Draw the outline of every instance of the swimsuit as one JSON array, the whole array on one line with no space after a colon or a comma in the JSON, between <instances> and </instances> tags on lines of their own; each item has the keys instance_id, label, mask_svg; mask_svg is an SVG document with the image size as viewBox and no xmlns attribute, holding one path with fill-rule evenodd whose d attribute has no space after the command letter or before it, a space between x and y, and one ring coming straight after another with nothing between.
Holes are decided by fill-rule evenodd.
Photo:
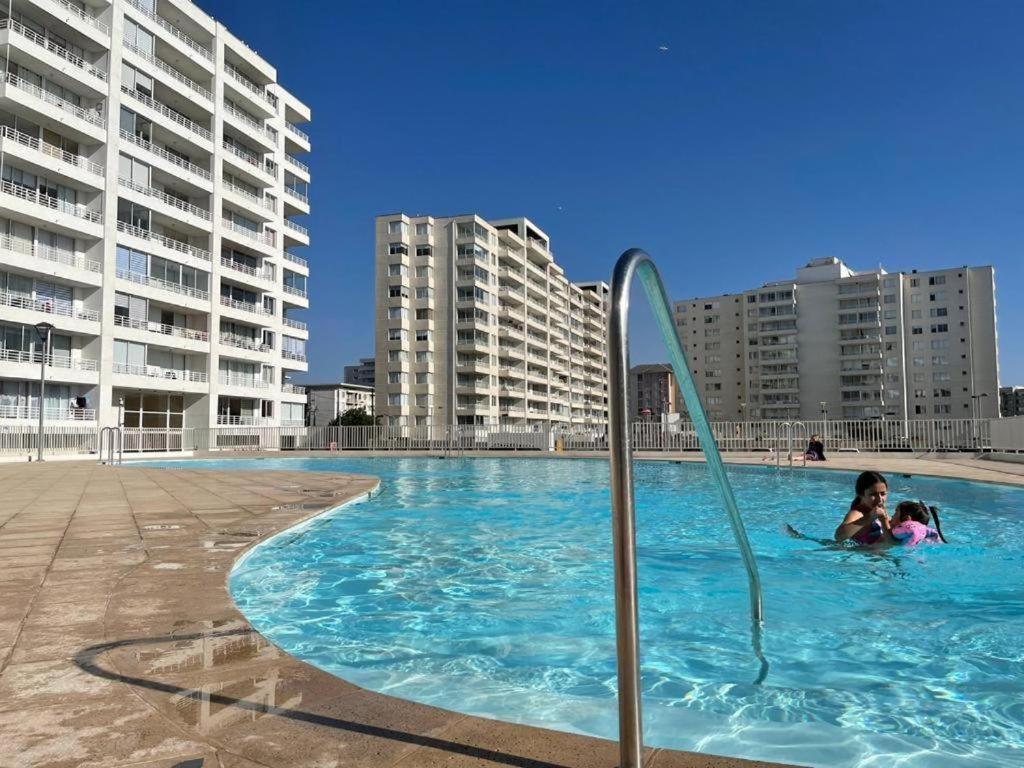
<instances>
[{"instance_id":1,"label":"swimsuit","mask_svg":"<svg viewBox=\"0 0 1024 768\"><path fill-rule=\"evenodd\" d=\"M883 538L884 534L883 528L881 522L876 519L871 524L869 528L861 528L851 539L861 545L872 545L879 542Z\"/></svg>"}]
</instances>

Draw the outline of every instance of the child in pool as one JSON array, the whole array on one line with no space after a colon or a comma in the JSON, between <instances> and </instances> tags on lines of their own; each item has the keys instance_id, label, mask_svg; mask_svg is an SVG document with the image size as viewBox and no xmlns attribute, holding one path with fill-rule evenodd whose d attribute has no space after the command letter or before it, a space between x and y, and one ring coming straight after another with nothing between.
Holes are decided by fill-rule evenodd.
<instances>
[{"instance_id":1,"label":"child in pool","mask_svg":"<svg viewBox=\"0 0 1024 768\"><path fill-rule=\"evenodd\" d=\"M922 501L903 501L897 506L892 518L891 534L898 542L906 546L915 546L923 541L939 541L947 543L942 533L937 507L929 507ZM934 519L935 529L928 525Z\"/></svg>"}]
</instances>

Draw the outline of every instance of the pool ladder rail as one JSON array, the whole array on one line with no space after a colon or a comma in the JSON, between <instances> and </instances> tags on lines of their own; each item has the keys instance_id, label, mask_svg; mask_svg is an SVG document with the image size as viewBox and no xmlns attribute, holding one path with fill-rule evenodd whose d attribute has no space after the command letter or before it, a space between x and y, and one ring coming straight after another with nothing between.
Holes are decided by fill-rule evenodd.
<instances>
[{"instance_id":1,"label":"pool ladder rail","mask_svg":"<svg viewBox=\"0 0 1024 768\"><path fill-rule=\"evenodd\" d=\"M121 427L108 426L100 430L98 443L99 463L111 465L122 463L123 455L123 437ZM104 449L105 445L107 449L107 458L104 460Z\"/></svg>"},{"instance_id":2,"label":"pool ladder rail","mask_svg":"<svg viewBox=\"0 0 1024 768\"><path fill-rule=\"evenodd\" d=\"M611 286L611 302L608 331L609 387L609 440L615 595L620 749L620 768L641 768L643 747L639 650L639 618L637 577L635 508L632 448L628 401L629 384L628 319L630 292L634 277L639 277L671 361L673 370L711 473L717 485L747 573L750 605L752 649L761 666L756 683L761 683L767 675L768 663L762 651L763 611L760 580L755 559L711 429L686 362L684 351L672 318L671 306L659 273L652 259L641 249L630 249L622 254L615 265Z\"/></svg>"},{"instance_id":3,"label":"pool ladder rail","mask_svg":"<svg viewBox=\"0 0 1024 768\"><path fill-rule=\"evenodd\" d=\"M788 455L789 467L793 469L794 463L793 451L794 445L794 433L797 427L803 428L805 438L809 445L809 430L806 424L800 421L784 422L780 425L783 432L788 438ZM782 435L778 435L776 442L776 467L781 469L781 449ZM805 450L801 455L804 468L806 466L807 457Z\"/></svg>"}]
</instances>

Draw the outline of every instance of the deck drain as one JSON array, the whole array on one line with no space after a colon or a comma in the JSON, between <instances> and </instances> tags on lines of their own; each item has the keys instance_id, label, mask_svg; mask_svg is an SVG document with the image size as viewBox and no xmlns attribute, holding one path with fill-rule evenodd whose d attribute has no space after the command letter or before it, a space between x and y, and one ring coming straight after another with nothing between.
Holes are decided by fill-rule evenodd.
<instances>
[{"instance_id":1,"label":"deck drain","mask_svg":"<svg viewBox=\"0 0 1024 768\"><path fill-rule=\"evenodd\" d=\"M183 527L177 524L151 524L149 525L142 526L142 530L150 531L161 530L167 530L178 529Z\"/></svg>"}]
</instances>

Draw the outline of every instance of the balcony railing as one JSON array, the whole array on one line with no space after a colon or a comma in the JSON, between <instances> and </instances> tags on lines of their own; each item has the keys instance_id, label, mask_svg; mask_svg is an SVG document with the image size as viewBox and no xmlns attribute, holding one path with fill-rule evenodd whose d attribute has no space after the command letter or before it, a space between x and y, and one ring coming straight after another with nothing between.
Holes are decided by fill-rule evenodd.
<instances>
[{"instance_id":1,"label":"balcony railing","mask_svg":"<svg viewBox=\"0 0 1024 768\"><path fill-rule=\"evenodd\" d=\"M81 156L64 150L54 145L44 142L38 138L6 126L0 126L0 135L39 152L47 156L62 162L100 176L104 175L104 167Z\"/></svg>"},{"instance_id":2,"label":"balcony railing","mask_svg":"<svg viewBox=\"0 0 1024 768\"><path fill-rule=\"evenodd\" d=\"M109 26L104 22L89 13L82 8L71 3L66 0L50 0L67 12L77 17L86 23L92 26L104 34L110 34Z\"/></svg>"},{"instance_id":3,"label":"balcony railing","mask_svg":"<svg viewBox=\"0 0 1024 768\"><path fill-rule=\"evenodd\" d=\"M170 291L203 301L209 300L209 292L192 287L174 283L158 278L125 270L116 270L116 277L139 284Z\"/></svg>"},{"instance_id":4,"label":"balcony railing","mask_svg":"<svg viewBox=\"0 0 1024 768\"><path fill-rule=\"evenodd\" d=\"M102 113L92 110L88 110L62 99L17 75L9 72L3 77L6 82L32 95L65 112L94 125L105 128L106 122Z\"/></svg>"},{"instance_id":5,"label":"balcony railing","mask_svg":"<svg viewBox=\"0 0 1024 768\"><path fill-rule=\"evenodd\" d=\"M42 35L11 18L2 18L0 22L0 29L10 29L85 72L105 82L107 78L107 73L74 54L53 40Z\"/></svg>"},{"instance_id":6,"label":"balcony railing","mask_svg":"<svg viewBox=\"0 0 1024 768\"><path fill-rule=\"evenodd\" d=\"M272 351L272 347L253 338L238 335L221 331L219 338L221 343L232 347L251 351L267 353Z\"/></svg>"},{"instance_id":7,"label":"balcony railing","mask_svg":"<svg viewBox=\"0 0 1024 768\"><path fill-rule=\"evenodd\" d=\"M285 293L299 297L304 299L308 299L308 294L306 290L298 288L294 286L284 285L283 289Z\"/></svg>"},{"instance_id":8,"label":"balcony railing","mask_svg":"<svg viewBox=\"0 0 1024 768\"><path fill-rule=\"evenodd\" d=\"M112 372L117 373L154 378L175 380L199 383L205 383L209 381L206 372L183 369L174 369L151 365L138 365L114 362Z\"/></svg>"},{"instance_id":9,"label":"balcony railing","mask_svg":"<svg viewBox=\"0 0 1024 768\"><path fill-rule=\"evenodd\" d=\"M308 261L303 258L293 254L285 250L284 255L285 260L292 262L303 267L308 268Z\"/></svg>"},{"instance_id":10,"label":"balcony railing","mask_svg":"<svg viewBox=\"0 0 1024 768\"><path fill-rule=\"evenodd\" d=\"M99 312L94 310L80 309L75 307L73 302L63 299L44 297L32 297L25 294L8 291L0 291L0 306L7 306L18 309L23 309L89 321L99 321Z\"/></svg>"},{"instance_id":11,"label":"balcony railing","mask_svg":"<svg viewBox=\"0 0 1024 768\"><path fill-rule=\"evenodd\" d=\"M212 135L210 131L178 112L155 100L142 92L131 89L122 84L121 89L122 93L128 95L189 131L206 140L212 140Z\"/></svg>"},{"instance_id":12,"label":"balcony railing","mask_svg":"<svg viewBox=\"0 0 1024 768\"><path fill-rule=\"evenodd\" d=\"M102 271L102 263L81 256L51 247L14 238L8 235L0 235L0 251L35 257L48 261L78 268L97 273Z\"/></svg>"},{"instance_id":13,"label":"balcony railing","mask_svg":"<svg viewBox=\"0 0 1024 768\"><path fill-rule=\"evenodd\" d=\"M289 383L284 383L281 387L281 392L284 393L302 395L306 393L306 387Z\"/></svg>"},{"instance_id":14,"label":"balcony railing","mask_svg":"<svg viewBox=\"0 0 1024 768\"><path fill-rule=\"evenodd\" d=\"M304 331L308 330L308 326L305 322L285 317L282 322L284 326L298 330Z\"/></svg>"},{"instance_id":15,"label":"balcony railing","mask_svg":"<svg viewBox=\"0 0 1024 768\"><path fill-rule=\"evenodd\" d=\"M240 373L220 371L218 380L221 385L243 387L253 389L266 389L270 388L270 384L262 379L257 375L249 375Z\"/></svg>"},{"instance_id":16,"label":"balcony railing","mask_svg":"<svg viewBox=\"0 0 1024 768\"><path fill-rule=\"evenodd\" d=\"M309 143L310 139L306 133L290 122L286 122L286 128L288 132L292 134L301 139L307 143Z\"/></svg>"},{"instance_id":17,"label":"balcony railing","mask_svg":"<svg viewBox=\"0 0 1024 768\"><path fill-rule=\"evenodd\" d=\"M244 161L250 165L265 173L268 173L264 163L259 155L245 150L227 141L223 141L222 145L225 150Z\"/></svg>"},{"instance_id":18,"label":"balcony railing","mask_svg":"<svg viewBox=\"0 0 1024 768\"><path fill-rule=\"evenodd\" d=\"M159 16L153 13L151 9L137 0L127 0L127 3L143 15L152 20L159 26L196 53L208 60L213 61L213 54L211 50L202 45L186 34Z\"/></svg>"},{"instance_id":19,"label":"balcony railing","mask_svg":"<svg viewBox=\"0 0 1024 768\"><path fill-rule=\"evenodd\" d=\"M178 156L168 152L160 147L123 129L119 131L121 139L129 142L152 153L173 164L205 180L211 180L210 172Z\"/></svg>"},{"instance_id":20,"label":"balcony railing","mask_svg":"<svg viewBox=\"0 0 1024 768\"><path fill-rule=\"evenodd\" d=\"M309 234L308 229L290 220L286 219L285 218L284 223L285 228L300 234L308 238Z\"/></svg>"},{"instance_id":21,"label":"balcony railing","mask_svg":"<svg viewBox=\"0 0 1024 768\"><path fill-rule=\"evenodd\" d=\"M210 252L169 237L138 227L122 221L117 221L117 231L140 238L157 242L172 250L207 261L211 260Z\"/></svg>"},{"instance_id":22,"label":"balcony railing","mask_svg":"<svg viewBox=\"0 0 1024 768\"><path fill-rule=\"evenodd\" d=\"M274 233L270 231L258 232L238 224L227 218L222 218L222 226L226 229L240 235L245 238L272 247L276 245Z\"/></svg>"},{"instance_id":23,"label":"balcony railing","mask_svg":"<svg viewBox=\"0 0 1024 768\"><path fill-rule=\"evenodd\" d=\"M310 204L309 203L309 199L307 195L289 187L285 187L285 193L286 195L295 199L301 202L306 205Z\"/></svg>"},{"instance_id":24,"label":"balcony railing","mask_svg":"<svg viewBox=\"0 0 1024 768\"><path fill-rule=\"evenodd\" d=\"M224 67L225 71L234 82L240 85L252 94L262 99L265 103L273 105L275 103L271 95L262 87L240 72L237 68L232 65L225 63Z\"/></svg>"},{"instance_id":25,"label":"balcony railing","mask_svg":"<svg viewBox=\"0 0 1024 768\"><path fill-rule=\"evenodd\" d=\"M217 424L220 426L273 426L273 419L266 417L231 415L217 414Z\"/></svg>"},{"instance_id":26,"label":"balcony railing","mask_svg":"<svg viewBox=\"0 0 1024 768\"><path fill-rule=\"evenodd\" d=\"M285 154L285 163L309 175L310 171L309 166L290 155Z\"/></svg>"},{"instance_id":27,"label":"balcony railing","mask_svg":"<svg viewBox=\"0 0 1024 768\"><path fill-rule=\"evenodd\" d=\"M274 312L260 304L238 301L222 295L220 298L220 305L255 314L269 316L273 316Z\"/></svg>"},{"instance_id":28,"label":"balcony railing","mask_svg":"<svg viewBox=\"0 0 1024 768\"><path fill-rule=\"evenodd\" d=\"M125 188L130 189L143 195L154 198L183 212L190 214L206 221L211 221L212 217L210 211L182 200L166 193L161 190L143 185L129 179L119 178L119 185Z\"/></svg>"},{"instance_id":29,"label":"balcony railing","mask_svg":"<svg viewBox=\"0 0 1024 768\"><path fill-rule=\"evenodd\" d=\"M304 363L307 359L305 352L298 352L298 351L282 349L281 356L285 359L300 361Z\"/></svg>"},{"instance_id":30,"label":"balcony railing","mask_svg":"<svg viewBox=\"0 0 1024 768\"><path fill-rule=\"evenodd\" d=\"M68 355L56 355L51 353L46 355L46 366L73 370L94 371L98 370L98 361L84 358L75 358ZM41 364L41 355L39 351L32 351L4 348L0 352L0 361L22 363Z\"/></svg>"},{"instance_id":31,"label":"balcony railing","mask_svg":"<svg viewBox=\"0 0 1024 768\"><path fill-rule=\"evenodd\" d=\"M222 256L220 262L222 266L260 279L273 281L276 278L273 270L267 268L259 269L231 259L227 257Z\"/></svg>"},{"instance_id":32,"label":"balcony railing","mask_svg":"<svg viewBox=\"0 0 1024 768\"><path fill-rule=\"evenodd\" d=\"M83 205L67 202L42 193L35 189L22 186L3 179L0 183L0 189L5 193L59 212L99 224L102 220L102 213L92 210Z\"/></svg>"},{"instance_id":33,"label":"balcony railing","mask_svg":"<svg viewBox=\"0 0 1024 768\"><path fill-rule=\"evenodd\" d=\"M184 86L208 101L212 101L212 93L207 89L154 55L147 52L124 40L123 47Z\"/></svg>"},{"instance_id":34,"label":"balcony railing","mask_svg":"<svg viewBox=\"0 0 1024 768\"><path fill-rule=\"evenodd\" d=\"M265 126L241 110L228 103L226 101L223 105L225 112L248 127L251 130L257 134L275 143L276 136Z\"/></svg>"},{"instance_id":35,"label":"balcony railing","mask_svg":"<svg viewBox=\"0 0 1024 768\"><path fill-rule=\"evenodd\" d=\"M55 407L49 406L44 408L44 419L48 421L95 421L96 417L95 409L65 407ZM37 420L39 416L39 406L28 406L0 405L0 419Z\"/></svg>"},{"instance_id":36,"label":"balcony railing","mask_svg":"<svg viewBox=\"0 0 1024 768\"><path fill-rule=\"evenodd\" d=\"M188 340L204 342L209 341L209 335L206 331L190 329L188 328L116 315L114 319L115 325L123 327L171 336Z\"/></svg>"}]
</instances>

